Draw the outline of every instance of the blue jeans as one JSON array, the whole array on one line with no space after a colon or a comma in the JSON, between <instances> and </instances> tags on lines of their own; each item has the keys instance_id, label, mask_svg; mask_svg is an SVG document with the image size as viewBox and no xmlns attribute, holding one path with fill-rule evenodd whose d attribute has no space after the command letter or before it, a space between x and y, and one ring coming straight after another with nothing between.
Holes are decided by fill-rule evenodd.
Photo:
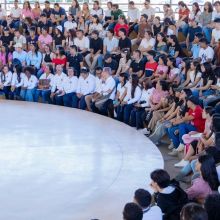
<instances>
[{"instance_id":1,"label":"blue jeans","mask_svg":"<svg viewBox=\"0 0 220 220\"><path fill-rule=\"evenodd\" d=\"M73 107L73 105L76 95L76 93L72 92L73 93L68 93L63 96L63 100L64 106L71 107Z\"/></svg>"},{"instance_id":2,"label":"blue jeans","mask_svg":"<svg viewBox=\"0 0 220 220\"><path fill-rule=\"evenodd\" d=\"M130 124L132 127L136 127L136 129L140 129L143 128L143 118L142 116L145 112L144 108L139 109L133 108L130 115Z\"/></svg>"},{"instance_id":3,"label":"blue jeans","mask_svg":"<svg viewBox=\"0 0 220 220\"><path fill-rule=\"evenodd\" d=\"M167 129L167 130L169 138L173 143L174 147L177 148L178 148L179 144L180 144L178 134L175 134L175 133L178 129L178 125L170 127Z\"/></svg>"},{"instance_id":4,"label":"blue jeans","mask_svg":"<svg viewBox=\"0 0 220 220\"><path fill-rule=\"evenodd\" d=\"M11 86L4 86L2 90L0 90L5 96L6 99L9 99L10 92Z\"/></svg>"},{"instance_id":5,"label":"blue jeans","mask_svg":"<svg viewBox=\"0 0 220 220\"><path fill-rule=\"evenodd\" d=\"M131 123L130 122L130 115L133 108L133 104L127 104L126 106L125 104L124 111L124 115L123 119L124 117L124 122L127 124Z\"/></svg>"},{"instance_id":6,"label":"blue jeans","mask_svg":"<svg viewBox=\"0 0 220 220\"><path fill-rule=\"evenodd\" d=\"M179 30L179 32L182 32L185 37L187 37L189 25L187 24L183 25L182 25Z\"/></svg>"},{"instance_id":7,"label":"blue jeans","mask_svg":"<svg viewBox=\"0 0 220 220\"><path fill-rule=\"evenodd\" d=\"M23 100L33 102L35 97L36 88L32 88L34 89L22 89L20 93L20 95Z\"/></svg>"},{"instance_id":8,"label":"blue jeans","mask_svg":"<svg viewBox=\"0 0 220 220\"><path fill-rule=\"evenodd\" d=\"M117 119L118 120L122 122L123 121L124 107L125 106L120 105L116 107Z\"/></svg>"},{"instance_id":9,"label":"blue jeans","mask_svg":"<svg viewBox=\"0 0 220 220\"><path fill-rule=\"evenodd\" d=\"M51 91L49 90L36 90L35 97L35 101L38 102L39 101L39 97L42 97L42 103L50 103L50 95Z\"/></svg>"},{"instance_id":10,"label":"blue jeans","mask_svg":"<svg viewBox=\"0 0 220 220\"><path fill-rule=\"evenodd\" d=\"M81 96L79 99L76 95L72 97L72 107L75 108L79 108L83 110L85 110L87 106L86 104L85 97L86 96Z\"/></svg>"},{"instance_id":11,"label":"blue jeans","mask_svg":"<svg viewBox=\"0 0 220 220\"><path fill-rule=\"evenodd\" d=\"M206 39L207 39L209 43L211 42L212 28L207 27L203 27L202 30L204 34Z\"/></svg>"}]
</instances>

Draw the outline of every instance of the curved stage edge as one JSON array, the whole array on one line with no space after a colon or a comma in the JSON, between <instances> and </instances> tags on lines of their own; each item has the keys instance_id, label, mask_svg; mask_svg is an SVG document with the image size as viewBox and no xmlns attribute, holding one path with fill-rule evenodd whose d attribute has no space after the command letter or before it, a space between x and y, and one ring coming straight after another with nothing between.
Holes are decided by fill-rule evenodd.
<instances>
[{"instance_id":1,"label":"curved stage edge","mask_svg":"<svg viewBox=\"0 0 220 220\"><path fill-rule=\"evenodd\" d=\"M134 191L138 188L145 188L150 190L150 172L157 168L163 168L164 164L162 156L156 146L147 138L139 132L132 128L115 120L92 113L75 109L43 104L0 100L1 123L0 130L0 178L0 219L9 220L88 220L96 218L103 220L112 220L122 219L122 211L125 203L132 201Z\"/></svg>"}]
</instances>

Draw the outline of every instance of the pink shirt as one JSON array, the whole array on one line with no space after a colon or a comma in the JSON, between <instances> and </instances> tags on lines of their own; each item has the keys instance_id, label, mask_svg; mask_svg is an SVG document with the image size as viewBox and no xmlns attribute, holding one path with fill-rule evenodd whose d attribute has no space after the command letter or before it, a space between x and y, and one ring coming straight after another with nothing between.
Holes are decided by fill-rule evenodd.
<instances>
[{"instance_id":1,"label":"pink shirt","mask_svg":"<svg viewBox=\"0 0 220 220\"><path fill-rule=\"evenodd\" d=\"M48 45L52 43L52 39L51 35L47 34L47 36L46 37L41 34L38 39L38 40L41 44Z\"/></svg>"},{"instance_id":2,"label":"pink shirt","mask_svg":"<svg viewBox=\"0 0 220 220\"><path fill-rule=\"evenodd\" d=\"M207 182L201 177L197 178L193 181L193 182L192 186L190 188L186 189L186 193L188 194L188 198L191 200L192 199L205 199L208 195L212 193L212 190Z\"/></svg>"},{"instance_id":3,"label":"pink shirt","mask_svg":"<svg viewBox=\"0 0 220 220\"><path fill-rule=\"evenodd\" d=\"M6 54L4 54L0 52L0 62L4 65L8 64L7 63L6 60ZM10 52L8 55L8 61L12 61L12 55Z\"/></svg>"},{"instance_id":4,"label":"pink shirt","mask_svg":"<svg viewBox=\"0 0 220 220\"><path fill-rule=\"evenodd\" d=\"M28 9L22 9L22 15L24 18L29 17L33 19L34 19L32 11Z\"/></svg>"},{"instance_id":5,"label":"pink shirt","mask_svg":"<svg viewBox=\"0 0 220 220\"><path fill-rule=\"evenodd\" d=\"M158 74L163 75L163 74L168 72L168 67L164 65L159 65L158 64L157 69Z\"/></svg>"},{"instance_id":6,"label":"pink shirt","mask_svg":"<svg viewBox=\"0 0 220 220\"><path fill-rule=\"evenodd\" d=\"M168 94L168 92L167 91L163 91L155 89L152 94L151 99L151 100L153 103L154 104L158 104L162 98L166 97Z\"/></svg>"}]
</instances>

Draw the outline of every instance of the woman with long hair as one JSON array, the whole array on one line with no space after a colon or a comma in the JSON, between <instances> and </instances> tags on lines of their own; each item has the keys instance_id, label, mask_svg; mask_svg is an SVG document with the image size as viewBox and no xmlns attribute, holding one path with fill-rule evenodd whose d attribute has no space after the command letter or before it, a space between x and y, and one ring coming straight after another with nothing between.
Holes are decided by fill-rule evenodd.
<instances>
[{"instance_id":1,"label":"woman with long hair","mask_svg":"<svg viewBox=\"0 0 220 220\"><path fill-rule=\"evenodd\" d=\"M92 17L92 21L89 25L89 35L91 35L94 30L98 31L99 32L99 36L101 36L103 31L103 27L99 20L99 19L98 15L93 15Z\"/></svg>"},{"instance_id":2,"label":"woman with long hair","mask_svg":"<svg viewBox=\"0 0 220 220\"><path fill-rule=\"evenodd\" d=\"M89 4L86 2L84 2L82 8L82 9L79 14L79 17L82 16L84 17L86 22L88 22L90 19L90 13Z\"/></svg>"},{"instance_id":3,"label":"woman with long hair","mask_svg":"<svg viewBox=\"0 0 220 220\"><path fill-rule=\"evenodd\" d=\"M10 90L11 86L12 76L12 72L10 71L8 66L6 65L4 65L0 73L0 94L2 93L4 94L6 99L9 99Z\"/></svg>"},{"instance_id":4,"label":"woman with long hair","mask_svg":"<svg viewBox=\"0 0 220 220\"><path fill-rule=\"evenodd\" d=\"M169 35L168 38L168 55L169 55L175 58L179 57L183 57L184 55L184 54L180 45L176 36L177 35Z\"/></svg>"},{"instance_id":5,"label":"woman with long hair","mask_svg":"<svg viewBox=\"0 0 220 220\"><path fill-rule=\"evenodd\" d=\"M8 45L3 44L0 48L0 65L4 65L8 64L10 67L12 63L12 54L9 49L8 46Z\"/></svg>"},{"instance_id":6,"label":"woman with long hair","mask_svg":"<svg viewBox=\"0 0 220 220\"><path fill-rule=\"evenodd\" d=\"M61 27L60 25L55 28L55 33L53 39L53 49L55 50L59 47L65 47L65 38L62 31L63 30L62 25Z\"/></svg>"},{"instance_id":7,"label":"woman with long hair","mask_svg":"<svg viewBox=\"0 0 220 220\"><path fill-rule=\"evenodd\" d=\"M200 18L201 14L200 6L199 6L198 2L194 2L192 5L192 11L190 13L189 18L190 20L194 20L199 23Z\"/></svg>"},{"instance_id":8,"label":"woman with long hair","mask_svg":"<svg viewBox=\"0 0 220 220\"><path fill-rule=\"evenodd\" d=\"M33 17L37 22L40 17L42 11L40 7L40 4L37 0L34 4L34 8L32 10Z\"/></svg>"},{"instance_id":9,"label":"woman with long hair","mask_svg":"<svg viewBox=\"0 0 220 220\"><path fill-rule=\"evenodd\" d=\"M132 74L129 80L129 82L126 87L127 94L124 101L123 100L122 105L124 105L123 121L127 124L131 123L130 122L130 115L135 103L137 103L139 100L141 96L141 89L139 85L139 79L137 75L136 74Z\"/></svg>"},{"instance_id":10,"label":"woman with long hair","mask_svg":"<svg viewBox=\"0 0 220 220\"><path fill-rule=\"evenodd\" d=\"M116 73L117 77L119 74L124 72L127 73L130 67L131 61L130 54L130 50L128 49L122 49L121 54L121 59L120 59L118 68Z\"/></svg>"},{"instance_id":11,"label":"woman with long hair","mask_svg":"<svg viewBox=\"0 0 220 220\"><path fill-rule=\"evenodd\" d=\"M78 0L72 0L71 6L69 8L69 14L73 15L76 20L78 16L80 11L80 6Z\"/></svg>"},{"instance_id":12,"label":"woman with long hair","mask_svg":"<svg viewBox=\"0 0 220 220\"><path fill-rule=\"evenodd\" d=\"M52 60L53 67L58 66L56 65L60 65L64 68L66 66L67 60L65 51L63 47L58 47L56 51L55 56Z\"/></svg>"},{"instance_id":13,"label":"woman with long hair","mask_svg":"<svg viewBox=\"0 0 220 220\"><path fill-rule=\"evenodd\" d=\"M157 34L156 36L155 51L159 54L163 54L161 53L167 52L167 42L166 37L164 33L161 32Z\"/></svg>"},{"instance_id":14,"label":"woman with long hair","mask_svg":"<svg viewBox=\"0 0 220 220\"><path fill-rule=\"evenodd\" d=\"M198 160L196 166L196 170L200 173L200 177L196 178L193 182L191 187L186 190L189 199L192 200L203 203L205 198L213 192L218 190L219 183L215 162L212 156L208 155L203 155L198 158Z\"/></svg>"},{"instance_id":15,"label":"woman with long hair","mask_svg":"<svg viewBox=\"0 0 220 220\"><path fill-rule=\"evenodd\" d=\"M175 15L173 10L170 4L164 4L163 7L164 19L168 18L169 19L172 21L176 20L175 19Z\"/></svg>"},{"instance_id":16,"label":"woman with long hair","mask_svg":"<svg viewBox=\"0 0 220 220\"><path fill-rule=\"evenodd\" d=\"M30 50L27 54L27 59L26 61L28 66L33 66L37 72L40 69L42 60L42 56L41 52L38 51L38 46L36 44L32 43L30 43Z\"/></svg>"},{"instance_id":17,"label":"woman with long hair","mask_svg":"<svg viewBox=\"0 0 220 220\"><path fill-rule=\"evenodd\" d=\"M205 2L204 7L204 9L199 18L199 22L201 25L203 32L205 36L209 43L210 42L211 42L212 26L212 19L213 7L211 2Z\"/></svg>"},{"instance_id":18,"label":"woman with long hair","mask_svg":"<svg viewBox=\"0 0 220 220\"><path fill-rule=\"evenodd\" d=\"M168 72L166 81L170 83L174 83L178 85L180 81L180 68L179 70L176 66L176 59L173 57L169 56L167 59Z\"/></svg>"},{"instance_id":19,"label":"woman with long hair","mask_svg":"<svg viewBox=\"0 0 220 220\"><path fill-rule=\"evenodd\" d=\"M25 17L31 17L29 18L34 19L34 17L32 11L31 6L29 1L25 1L23 4L22 14L21 12L21 14L23 19L27 18Z\"/></svg>"}]
</instances>

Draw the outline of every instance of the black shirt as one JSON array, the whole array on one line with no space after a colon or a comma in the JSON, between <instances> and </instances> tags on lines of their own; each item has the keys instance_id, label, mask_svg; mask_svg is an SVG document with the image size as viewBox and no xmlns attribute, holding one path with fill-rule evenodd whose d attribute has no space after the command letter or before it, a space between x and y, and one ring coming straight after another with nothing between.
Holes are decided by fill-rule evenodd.
<instances>
[{"instance_id":1,"label":"black shirt","mask_svg":"<svg viewBox=\"0 0 220 220\"><path fill-rule=\"evenodd\" d=\"M14 35L13 34L9 34L9 36L3 36L5 35L1 36L0 40L1 38L2 44L10 45L10 42L13 41L14 37Z\"/></svg>"},{"instance_id":2,"label":"black shirt","mask_svg":"<svg viewBox=\"0 0 220 220\"><path fill-rule=\"evenodd\" d=\"M55 42L55 46L59 46L62 45L62 41L65 40L64 36L62 35L59 36L55 35L54 34L53 39Z\"/></svg>"},{"instance_id":3,"label":"black shirt","mask_svg":"<svg viewBox=\"0 0 220 220\"><path fill-rule=\"evenodd\" d=\"M209 80L212 81L212 85L214 85L215 84L217 80L216 77L213 72L209 72L211 73L206 74L208 73L202 73L203 85L204 87L208 82Z\"/></svg>"},{"instance_id":4,"label":"black shirt","mask_svg":"<svg viewBox=\"0 0 220 220\"><path fill-rule=\"evenodd\" d=\"M43 14L44 12L47 16L47 18L50 18L51 12L52 14L52 9L50 8L49 10L45 9L43 9Z\"/></svg>"},{"instance_id":5,"label":"black shirt","mask_svg":"<svg viewBox=\"0 0 220 220\"><path fill-rule=\"evenodd\" d=\"M101 50L101 54L103 50L103 40L101 38L95 39L91 38L90 41L90 49L94 49L93 50L94 55L98 50Z\"/></svg>"},{"instance_id":6,"label":"black shirt","mask_svg":"<svg viewBox=\"0 0 220 220\"><path fill-rule=\"evenodd\" d=\"M48 20L45 24L41 21L38 23L38 28L39 26L40 30L44 27L48 27L47 28L49 32L49 28L52 27L52 22Z\"/></svg>"},{"instance_id":7,"label":"black shirt","mask_svg":"<svg viewBox=\"0 0 220 220\"><path fill-rule=\"evenodd\" d=\"M127 37L124 39L120 38L119 41L119 46L120 50L124 49L125 48L129 48L131 51L131 40Z\"/></svg>"},{"instance_id":8,"label":"black shirt","mask_svg":"<svg viewBox=\"0 0 220 220\"><path fill-rule=\"evenodd\" d=\"M110 67L112 71L116 71L118 67L118 62L115 60L113 58L111 63L108 63L104 62L104 67Z\"/></svg>"},{"instance_id":9,"label":"black shirt","mask_svg":"<svg viewBox=\"0 0 220 220\"><path fill-rule=\"evenodd\" d=\"M137 73L142 70L143 72L145 68L145 63L142 58L138 63L134 60L131 62L130 68L132 68L132 72L135 73Z\"/></svg>"},{"instance_id":10,"label":"black shirt","mask_svg":"<svg viewBox=\"0 0 220 220\"><path fill-rule=\"evenodd\" d=\"M81 66L80 68L80 63L83 62L83 58L82 54L78 53L74 56L73 56L70 54L68 54L67 58L67 62L68 62L70 67L74 67L74 68L77 72L77 76L81 75L80 74L80 70Z\"/></svg>"}]
</instances>

